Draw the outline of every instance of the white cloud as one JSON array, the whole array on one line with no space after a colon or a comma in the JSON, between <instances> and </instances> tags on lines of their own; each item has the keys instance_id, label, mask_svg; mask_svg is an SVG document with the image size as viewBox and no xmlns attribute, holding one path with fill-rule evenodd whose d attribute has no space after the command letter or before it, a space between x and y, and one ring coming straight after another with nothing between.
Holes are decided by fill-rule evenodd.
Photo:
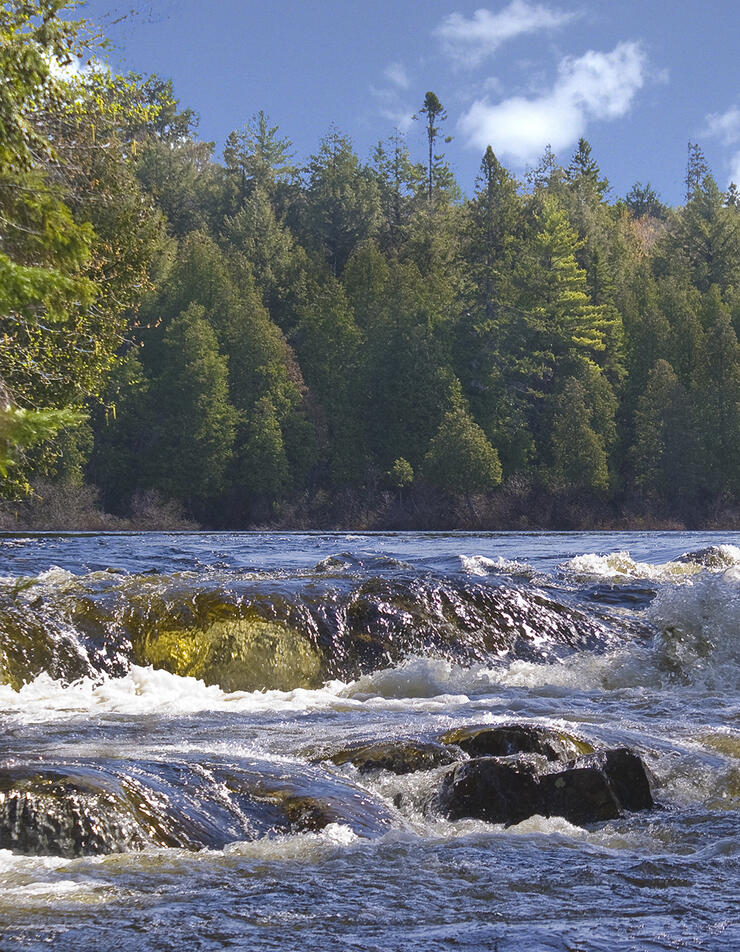
<instances>
[{"instance_id":1,"label":"white cloud","mask_svg":"<svg viewBox=\"0 0 740 952\"><path fill-rule=\"evenodd\" d=\"M586 131L589 120L605 120L619 118L627 113L638 90L644 85L647 67L646 57L639 44L632 42L622 42L609 53L589 51L579 58L568 57L560 62L557 79L551 89L534 98L515 96L493 105L487 98L476 100L460 121L460 127L469 145L484 149L490 144L497 154L509 156L522 165L534 162L549 142L555 152L575 143Z\"/></svg>"},{"instance_id":2,"label":"white cloud","mask_svg":"<svg viewBox=\"0 0 740 952\"><path fill-rule=\"evenodd\" d=\"M385 78L394 85L404 90L409 88L410 82L408 75L404 67L401 63L392 63L387 66L384 72Z\"/></svg>"},{"instance_id":3,"label":"white cloud","mask_svg":"<svg viewBox=\"0 0 740 952\"><path fill-rule=\"evenodd\" d=\"M735 106L728 109L726 112L718 114L711 114L707 116L705 134L711 136L719 138L726 144L733 144L740 141L740 106Z\"/></svg>"},{"instance_id":4,"label":"white cloud","mask_svg":"<svg viewBox=\"0 0 740 952\"><path fill-rule=\"evenodd\" d=\"M378 100L379 108L379 115L388 120L401 132L407 132L412 124L414 110L404 102L398 88L386 87L380 88L370 85L370 93Z\"/></svg>"},{"instance_id":5,"label":"white cloud","mask_svg":"<svg viewBox=\"0 0 740 952\"><path fill-rule=\"evenodd\" d=\"M453 13L446 17L433 33L442 40L445 51L462 65L475 66L505 42L523 34L558 28L574 19L575 14L551 9L541 4L533 4L523 0L511 0L508 6L496 13L481 8L469 19L458 13Z\"/></svg>"},{"instance_id":6,"label":"white cloud","mask_svg":"<svg viewBox=\"0 0 740 952\"><path fill-rule=\"evenodd\" d=\"M722 113L715 113L707 115L705 128L703 134L719 139L724 145L734 146L740 143L740 106L734 106ZM740 151L736 151L730 157L728 162L729 168L728 185L731 181L740 186Z\"/></svg>"}]
</instances>

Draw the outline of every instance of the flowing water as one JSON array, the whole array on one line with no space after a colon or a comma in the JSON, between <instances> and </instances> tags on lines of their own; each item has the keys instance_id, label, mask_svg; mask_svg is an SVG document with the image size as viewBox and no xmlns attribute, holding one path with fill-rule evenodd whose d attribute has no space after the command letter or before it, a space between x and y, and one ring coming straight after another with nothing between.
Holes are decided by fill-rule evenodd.
<instances>
[{"instance_id":1,"label":"flowing water","mask_svg":"<svg viewBox=\"0 0 740 952\"><path fill-rule=\"evenodd\" d=\"M513 533L261 534L156 534L0 535L0 949L140 950L437 950L732 950L740 948L739 868L740 744L738 691L740 615L740 533ZM361 742L434 740L453 727L533 723L572 733L597 747L629 746L640 754L651 773L656 809L582 827L539 815L507 827L472 819L450 821L433 808L446 766L400 775L327 759Z\"/></svg>"}]
</instances>

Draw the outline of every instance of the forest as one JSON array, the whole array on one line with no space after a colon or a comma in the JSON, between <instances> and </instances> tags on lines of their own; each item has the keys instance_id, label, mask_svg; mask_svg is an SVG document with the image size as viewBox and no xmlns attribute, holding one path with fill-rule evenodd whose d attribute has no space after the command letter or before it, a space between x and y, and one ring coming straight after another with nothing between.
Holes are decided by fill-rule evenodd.
<instances>
[{"instance_id":1,"label":"forest","mask_svg":"<svg viewBox=\"0 0 740 952\"><path fill-rule=\"evenodd\" d=\"M170 81L155 76L117 75L90 58L100 41L86 22L73 20L65 0L3 3L0 13L0 292L0 527L150 527L196 524L217 528L439 528L740 527L740 194L719 187L698 144L688 145L684 203L668 208L650 184L636 183L624 197L616 197L585 138L562 160L549 149L520 182L487 147L471 195L464 194L445 156L446 111L434 92L420 93L414 141L424 143L417 157L397 130L364 160L337 126L326 131L310 157L300 161L284 131L261 110L229 135L222 155L197 135L197 116L178 102Z\"/></svg>"}]
</instances>

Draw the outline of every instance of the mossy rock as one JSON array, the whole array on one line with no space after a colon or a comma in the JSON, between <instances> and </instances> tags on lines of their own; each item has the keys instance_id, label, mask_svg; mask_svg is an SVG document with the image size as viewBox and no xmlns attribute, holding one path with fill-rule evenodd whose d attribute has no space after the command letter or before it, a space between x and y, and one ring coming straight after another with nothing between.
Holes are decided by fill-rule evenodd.
<instances>
[{"instance_id":1,"label":"mossy rock","mask_svg":"<svg viewBox=\"0 0 740 952\"><path fill-rule=\"evenodd\" d=\"M469 726L453 729L440 736L439 740L442 744L455 745L472 757L481 757L485 756L504 757L519 754L539 754L552 761L566 762L580 756L594 752L593 746L581 738L567 732L543 726L523 724L506 724L493 726Z\"/></svg>"},{"instance_id":2,"label":"mossy rock","mask_svg":"<svg viewBox=\"0 0 740 952\"><path fill-rule=\"evenodd\" d=\"M225 691L251 691L263 689L290 690L296 688L317 688L324 679L323 661L319 651L304 634L280 622L254 618L234 617L215 621L205 628L188 628L151 632L144 640L137 653L139 663L165 669L177 675L199 678L209 685L217 684Z\"/></svg>"},{"instance_id":3,"label":"mossy rock","mask_svg":"<svg viewBox=\"0 0 740 952\"><path fill-rule=\"evenodd\" d=\"M440 743L413 741L391 742L374 743L346 749L333 754L328 758L336 765L351 763L362 773L383 769L399 775L426 770L454 763L461 758L450 747Z\"/></svg>"}]
</instances>

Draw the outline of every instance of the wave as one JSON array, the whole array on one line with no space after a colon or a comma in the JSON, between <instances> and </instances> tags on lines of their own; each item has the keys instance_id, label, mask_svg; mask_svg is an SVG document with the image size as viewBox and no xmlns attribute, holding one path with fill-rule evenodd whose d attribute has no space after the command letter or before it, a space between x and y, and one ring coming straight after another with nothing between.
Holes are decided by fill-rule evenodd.
<instances>
[{"instance_id":1,"label":"wave","mask_svg":"<svg viewBox=\"0 0 740 952\"><path fill-rule=\"evenodd\" d=\"M470 576L485 577L489 575L507 575L531 579L536 577L537 573L533 566L525 562L517 560L510 560L500 557L493 559L480 555L474 555L470 556L460 555L459 558L462 571Z\"/></svg>"},{"instance_id":2,"label":"wave","mask_svg":"<svg viewBox=\"0 0 740 952\"><path fill-rule=\"evenodd\" d=\"M740 564L740 547L727 544L710 546L693 552L686 553L674 560L656 564L634 560L628 551L620 551L607 554L586 553L569 559L560 566L563 572L581 579L617 582L633 580L644 580L660 582L682 582L694 576L707 572L719 572Z\"/></svg>"}]
</instances>

